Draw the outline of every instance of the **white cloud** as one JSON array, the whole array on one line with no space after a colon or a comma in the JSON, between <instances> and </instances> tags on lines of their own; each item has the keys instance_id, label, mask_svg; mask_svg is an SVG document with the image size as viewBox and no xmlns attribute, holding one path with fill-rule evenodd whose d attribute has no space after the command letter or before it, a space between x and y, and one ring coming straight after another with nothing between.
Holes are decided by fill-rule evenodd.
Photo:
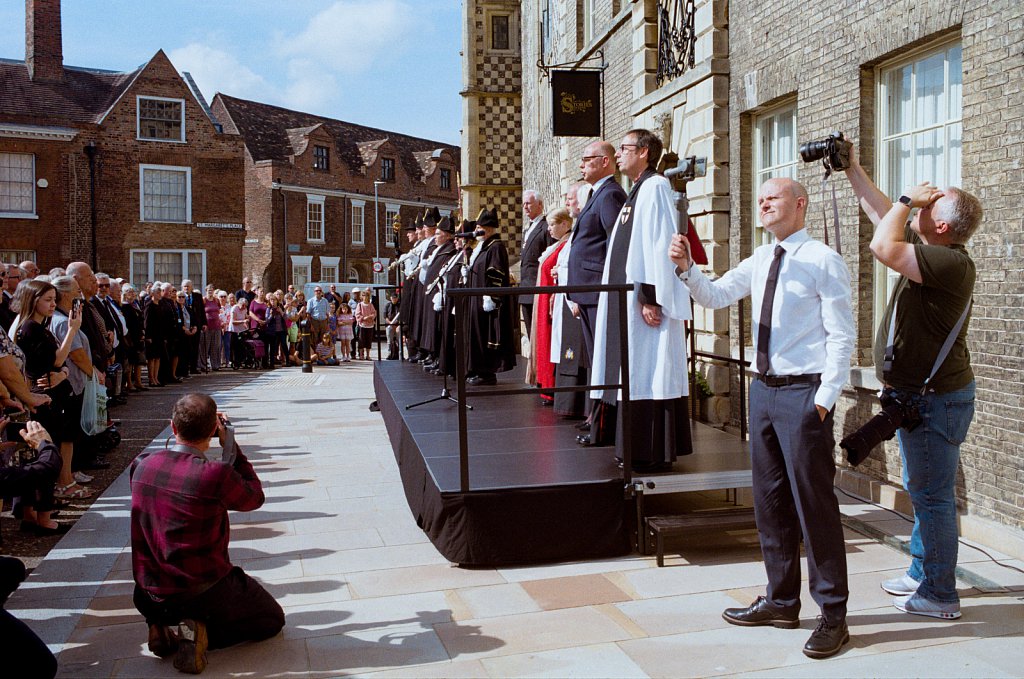
<instances>
[{"instance_id":1,"label":"white cloud","mask_svg":"<svg viewBox=\"0 0 1024 679\"><path fill-rule=\"evenodd\" d=\"M339 0L313 17L302 32L297 35L283 38L276 47L280 55L318 63L332 71L357 73L395 55L415 38L415 29L420 23L412 6L402 0Z\"/></svg>"},{"instance_id":2,"label":"white cloud","mask_svg":"<svg viewBox=\"0 0 1024 679\"><path fill-rule=\"evenodd\" d=\"M179 71L190 73L208 101L212 101L214 95L218 92L241 98L264 100L274 97L274 88L261 76L242 64L230 53L199 43L193 42L181 48L172 50L168 55L171 61Z\"/></svg>"}]
</instances>

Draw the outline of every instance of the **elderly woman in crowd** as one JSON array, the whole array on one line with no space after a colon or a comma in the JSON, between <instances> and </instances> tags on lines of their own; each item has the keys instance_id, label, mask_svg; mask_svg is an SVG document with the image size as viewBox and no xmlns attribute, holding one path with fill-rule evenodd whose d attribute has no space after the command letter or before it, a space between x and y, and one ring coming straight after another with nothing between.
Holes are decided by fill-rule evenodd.
<instances>
[{"instance_id":1,"label":"elderly woman in crowd","mask_svg":"<svg viewBox=\"0 0 1024 679\"><path fill-rule=\"evenodd\" d=\"M142 391L148 389L142 383L142 368L146 363L144 314L137 296L136 288L129 283L124 283L121 287L121 309L127 329L125 339L128 346L127 361L125 368L129 391Z\"/></svg>"},{"instance_id":2,"label":"elderly woman in crowd","mask_svg":"<svg viewBox=\"0 0 1024 679\"><path fill-rule=\"evenodd\" d=\"M221 330L221 343L222 347L221 356L221 362L222 366L226 367L232 363L232 336L229 330L231 322L231 313L236 301L234 294L223 290L218 290L216 295L221 306L219 314Z\"/></svg>"},{"instance_id":3,"label":"elderly woman in crowd","mask_svg":"<svg viewBox=\"0 0 1024 679\"><path fill-rule=\"evenodd\" d=\"M537 384L541 389L555 387L555 370L552 360L552 342L554 303L555 294L543 293L536 296L530 334L532 348L527 373L527 383ZM557 208L548 213L546 219L549 233L556 241L544 251L539 258L538 281L524 281L524 285L555 286L559 284L556 266L558 255L566 245L572 226L572 220L567 209ZM542 405L552 405L554 400L552 395L542 393L541 398Z\"/></svg>"},{"instance_id":4,"label":"elderly woman in crowd","mask_svg":"<svg viewBox=\"0 0 1024 679\"><path fill-rule=\"evenodd\" d=\"M242 360L243 355L241 347L242 337L242 333L248 329L249 317L249 303L247 297L241 297L230 307L229 318L228 333L230 336L230 349L232 360L232 368L237 370L240 366L239 362Z\"/></svg>"},{"instance_id":5,"label":"elderly woman in crowd","mask_svg":"<svg viewBox=\"0 0 1024 679\"><path fill-rule=\"evenodd\" d=\"M205 295L203 299L203 306L206 319L200 342L200 351L198 361L198 366L201 372L219 371L221 360L222 335L221 314L221 303L214 285L210 284L205 287Z\"/></svg>"}]
</instances>

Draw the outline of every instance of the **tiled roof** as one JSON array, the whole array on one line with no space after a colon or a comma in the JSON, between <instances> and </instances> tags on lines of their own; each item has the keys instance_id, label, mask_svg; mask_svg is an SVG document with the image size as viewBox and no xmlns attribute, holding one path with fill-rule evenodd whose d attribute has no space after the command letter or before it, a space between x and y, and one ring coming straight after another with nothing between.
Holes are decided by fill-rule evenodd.
<instances>
[{"instance_id":1,"label":"tiled roof","mask_svg":"<svg viewBox=\"0 0 1024 679\"><path fill-rule=\"evenodd\" d=\"M56 123L97 123L130 85L143 67L131 72L116 72L70 67L64 69L65 76L63 82L32 81L29 77L25 62L0 58L0 118L25 118Z\"/></svg>"},{"instance_id":2,"label":"tiled roof","mask_svg":"<svg viewBox=\"0 0 1024 679\"><path fill-rule=\"evenodd\" d=\"M234 127L243 138L254 161L269 160L288 161L288 157L294 153L290 135L299 128L310 128L321 123L334 139L337 153L353 172L361 172L370 153L375 158L377 149L387 140L398 150L399 159L407 174L421 180L430 166L422 163L416 154L425 153L429 155L439 149L450 149L455 158L459 157L458 147L447 144L265 104L241 99L218 93L214 100L219 100L230 117Z\"/></svg>"}]
</instances>

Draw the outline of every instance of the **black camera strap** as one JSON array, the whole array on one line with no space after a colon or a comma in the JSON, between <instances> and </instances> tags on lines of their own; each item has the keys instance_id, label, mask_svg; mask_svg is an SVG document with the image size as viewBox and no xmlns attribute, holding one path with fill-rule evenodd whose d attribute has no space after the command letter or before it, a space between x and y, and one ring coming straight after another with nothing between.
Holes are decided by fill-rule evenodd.
<instances>
[{"instance_id":1,"label":"black camera strap","mask_svg":"<svg viewBox=\"0 0 1024 679\"><path fill-rule=\"evenodd\" d=\"M823 190L827 184L831 189L831 199L833 211L833 225L835 236L835 249L838 254L842 254L840 229L839 224L839 215L835 184L829 180L832 175L831 169L826 163L826 172L823 181ZM828 224L826 208L823 206L823 221L824 243L830 245Z\"/></svg>"},{"instance_id":2,"label":"black camera strap","mask_svg":"<svg viewBox=\"0 0 1024 679\"><path fill-rule=\"evenodd\" d=\"M927 392L929 384L948 355L960 332L973 306L973 297L966 306L941 347L929 375L925 380L920 393L923 397ZM883 363L883 376L891 373L894 357L894 341L897 305L894 301L889 327Z\"/></svg>"}]
</instances>

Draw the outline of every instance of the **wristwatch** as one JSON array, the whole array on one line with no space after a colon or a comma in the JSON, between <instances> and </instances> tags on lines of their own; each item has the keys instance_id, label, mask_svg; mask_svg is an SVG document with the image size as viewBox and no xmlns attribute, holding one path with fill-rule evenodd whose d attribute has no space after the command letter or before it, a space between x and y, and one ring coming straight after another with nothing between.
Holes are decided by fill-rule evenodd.
<instances>
[{"instance_id":1,"label":"wristwatch","mask_svg":"<svg viewBox=\"0 0 1024 679\"><path fill-rule=\"evenodd\" d=\"M899 202L908 207L911 207L911 198L905 195L901 195L898 199L898 203Z\"/></svg>"}]
</instances>

